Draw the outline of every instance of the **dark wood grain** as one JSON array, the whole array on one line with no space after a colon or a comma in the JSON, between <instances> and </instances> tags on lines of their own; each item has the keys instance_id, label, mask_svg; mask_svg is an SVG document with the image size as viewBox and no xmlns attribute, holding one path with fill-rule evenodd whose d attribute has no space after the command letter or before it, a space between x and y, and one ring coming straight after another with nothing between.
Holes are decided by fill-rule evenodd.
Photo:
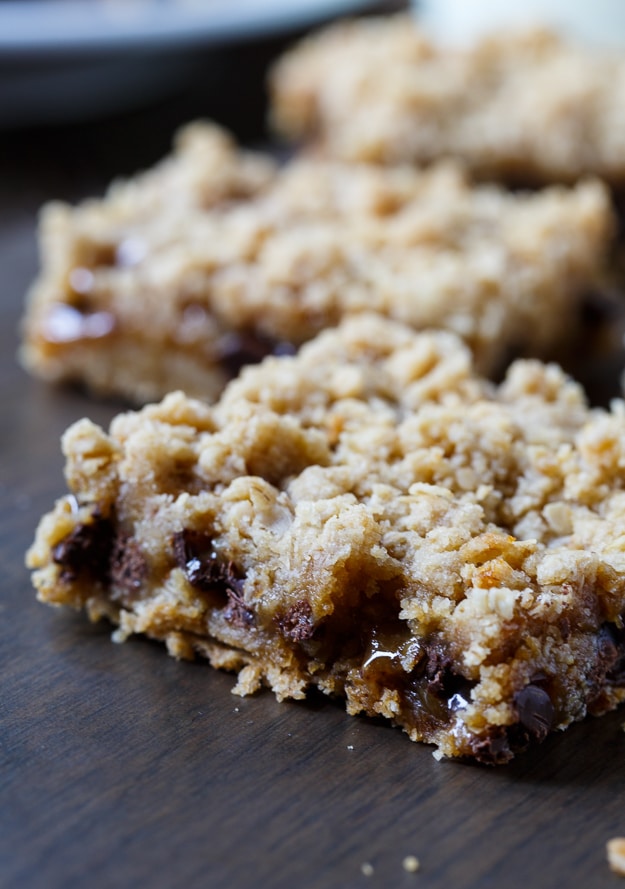
<instances>
[{"instance_id":1,"label":"dark wood grain","mask_svg":"<svg viewBox=\"0 0 625 889\"><path fill-rule=\"evenodd\" d=\"M584 886L599 889L624 885L607 868L604 843L613 835L625 834L625 737L623 712L584 722L499 770L434 760L429 748L410 743L402 732L372 721L347 717L340 704L316 696L304 704L279 704L267 693L242 700L231 695L232 678L199 664L176 663L157 645L142 641L113 645L108 625L89 625L82 615L55 611L37 603L22 559L39 517L64 490L58 437L69 423L85 414L105 425L120 406L94 401L79 392L53 390L27 377L15 362L22 297L36 270L35 218L38 205L51 197L76 198L102 189L111 175L152 162L164 148L172 127L190 108L183 103L121 120L75 129L5 135L0 146L0 378L2 398L0 485L1 630L2 691L0 697L0 886L34 889L214 887L218 889L343 889L347 887L422 887L446 889ZM401 862L409 853L420 857L421 872L407 874ZM364 861L373 865L372 876L361 873Z\"/></svg>"}]
</instances>

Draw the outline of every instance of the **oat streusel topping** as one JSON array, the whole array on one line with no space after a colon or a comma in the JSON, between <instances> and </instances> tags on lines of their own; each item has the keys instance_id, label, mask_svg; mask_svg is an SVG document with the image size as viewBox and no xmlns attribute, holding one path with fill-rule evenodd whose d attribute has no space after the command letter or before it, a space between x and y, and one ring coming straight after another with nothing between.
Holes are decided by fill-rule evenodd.
<instances>
[{"instance_id":1,"label":"oat streusel topping","mask_svg":"<svg viewBox=\"0 0 625 889\"><path fill-rule=\"evenodd\" d=\"M588 409L581 389L554 365L518 360L498 387L475 375L468 349L450 332L420 333L377 316L362 315L316 337L295 356L270 357L232 382L214 407L176 393L140 411L118 415L108 434L86 419L69 428L63 440L69 493L41 523L27 559L42 601L86 608L93 619L105 615L118 625L117 641L139 632L164 641L175 657L206 656L214 666L238 671L237 693L247 694L267 684L279 698L302 698L310 685L346 699L348 712L385 716L415 739L436 744L438 755L474 757L488 763L505 762L528 744L591 713L604 713L625 699L625 404L616 401L610 411Z\"/></svg>"},{"instance_id":2,"label":"oat streusel topping","mask_svg":"<svg viewBox=\"0 0 625 889\"><path fill-rule=\"evenodd\" d=\"M580 296L596 284L609 249L614 222L605 188L595 180L570 188L557 187L534 193L510 193L493 186L472 187L457 165L443 164L426 171L299 158L279 169L267 156L239 151L224 132L207 125L194 125L179 136L175 153L148 173L114 185L103 200L91 200L75 208L54 203L44 211L42 222L42 272L32 291L24 327L23 361L30 370L51 380L78 380L103 393L119 393L137 401L154 399L175 388L213 400L237 369L270 353L291 350L350 314L373 310L417 328L444 327L468 342L482 371L495 374L514 352L542 356L568 339L578 320Z\"/></svg>"},{"instance_id":3,"label":"oat streusel topping","mask_svg":"<svg viewBox=\"0 0 625 889\"><path fill-rule=\"evenodd\" d=\"M338 158L389 164L410 162L427 163L442 157L460 158L479 175L534 182L571 181L591 173L621 186L625 180L625 128L621 111L625 101L625 56L581 48L545 31L506 32L484 38L469 48L452 48L433 44L410 17L401 16L340 23L307 38L279 60L271 78L274 122L279 131L292 138L315 140L328 155Z\"/></svg>"}]
</instances>

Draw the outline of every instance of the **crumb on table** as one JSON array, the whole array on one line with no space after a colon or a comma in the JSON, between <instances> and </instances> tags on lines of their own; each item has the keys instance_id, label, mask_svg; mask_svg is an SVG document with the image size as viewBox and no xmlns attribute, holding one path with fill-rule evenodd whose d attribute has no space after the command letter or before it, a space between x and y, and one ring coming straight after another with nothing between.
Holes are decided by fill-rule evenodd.
<instances>
[{"instance_id":1,"label":"crumb on table","mask_svg":"<svg viewBox=\"0 0 625 889\"><path fill-rule=\"evenodd\" d=\"M625 837L619 837L611 839L607 843L607 855L610 868L613 872L621 876L625 876Z\"/></svg>"},{"instance_id":2,"label":"crumb on table","mask_svg":"<svg viewBox=\"0 0 625 889\"><path fill-rule=\"evenodd\" d=\"M412 855L407 855L403 860L402 864L405 871L409 873L414 873L420 870L420 861L416 856Z\"/></svg>"}]
</instances>

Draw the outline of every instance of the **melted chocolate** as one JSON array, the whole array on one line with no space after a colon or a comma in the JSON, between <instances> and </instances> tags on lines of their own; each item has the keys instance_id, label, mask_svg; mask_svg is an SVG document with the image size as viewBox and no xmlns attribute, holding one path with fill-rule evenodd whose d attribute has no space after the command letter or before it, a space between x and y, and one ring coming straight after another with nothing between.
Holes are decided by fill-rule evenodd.
<instances>
[{"instance_id":1,"label":"melted chocolate","mask_svg":"<svg viewBox=\"0 0 625 889\"><path fill-rule=\"evenodd\" d=\"M606 622L600 628L597 635L595 661L592 669L589 674L588 679L591 689L588 700L588 707L591 712L601 712L605 705L604 694L606 687L623 687L625 683L625 628L619 628L614 623Z\"/></svg>"},{"instance_id":2,"label":"melted chocolate","mask_svg":"<svg viewBox=\"0 0 625 889\"><path fill-rule=\"evenodd\" d=\"M614 623L604 623L600 629L599 658L602 669L605 669L605 679L607 683L620 687L625 685L625 627L618 628Z\"/></svg>"},{"instance_id":3,"label":"melted chocolate","mask_svg":"<svg viewBox=\"0 0 625 889\"><path fill-rule=\"evenodd\" d=\"M505 727L495 727L487 733L483 735L473 737L470 742L471 751L478 762L488 765L500 765L508 762L514 757L514 751L510 743L508 732Z\"/></svg>"},{"instance_id":4,"label":"melted chocolate","mask_svg":"<svg viewBox=\"0 0 625 889\"><path fill-rule=\"evenodd\" d=\"M402 721L415 727L426 734L450 723L456 710L467 706L474 683L454 671L452 659L447 655L440 639L434 637L428 641L414 639L404 621L395 622L373 630L361 671L368 682L379 681L380 685L394 689L398 692L402 714Z\"/></svg>"},{"instance_id":5,"label":"melted chocolate","mask_svg":"<svg viewBox=\"0 0 625 889\"><path fill-rule=\"evenodd\" d=\"M61 579L69 582L84 574L93 580L108 583L110 576L109 570L111 556L114 544L114 534L113 525L110 519L104 518L96 511L92 522L77 524L68 535L53 548L52 555L54 562L62 567Z\"/></svg>"},{"instance_id":6,"label":"melted chocolate","mask_svg":"<svg viewBox=\"0 0 625 889\"><path fill-rule=\"evenodd\" d=\"M148 563L137 541L127 533L117 532L113 521L102 516L100 509L96 507L92 521L77 524L68 535L53 548L52 555L54 562L62 567L61 579L70 582L82 577L106 586L114 586L111 599L120 599L137 596L148 573Z\"/></svg>"},{"instance_id":7,"label":"melted chocolate","mask_svg":"<svg viewBox=\"0 0 625 889\"><path fill-rule=\"evenodd\" d=\"M277 619L278 625L283 635L295 642L299 642L311 638L315 630L310 603L305 598L297 602L286 611L285 614Z\"/></svg>"},{"instance_id":8,"label":"melted chocolate","mask_svg":"<svg viewBox=\"0 0 625 889\"><path fill-rule=\"evenodd\" d=\"M428 646L425 673L427 681L428 690L442 699L450 699L456 694L470 688L470 683L463 677L453 672L452 667L453 663L451 658L445 653L438 643L434 642Z\"/></svg>"},{"instance_id":9,"label":"melted chocolate","mask_svg":"<svg viewBox=\"0 0 625 889\"><path fill-rule=\"evenodd\" d=\"M113 583L125 597L136 597L139 592L148 573L148 565L139 545L130 535L120 533L117 538L113 547L110 562L110 576Z\"/></svg>"},{"instance_id":10,"label":"melted chocolate","mask_svg":"<svg viewBox=\"0 0 625 889\"><path fill-rule=\"evenodd\" d=\"M188 581L193 587L203 592L213 592L225 594L228 600L228 606L224 613L227 620L237 627L249 626L254 620L254 613L245 602L243 595L244 579L239 576L232 562L225 563L219 559L213 545L212 537L207 533L186 529L174 535L173 540L174 557L178 566L183 570Z\"/></svg>"},{"instance_id":11,"label":"melted chocolate","mask_svg":"<svg viewBox=\"0 0 625 889\"><path fill-rule=\"evenodd\" d=\"M514 701L519 723L526 729L530 736L539 741L543 741L553 726L555 718L555 710L547 691L535 684L530 684L515 694Z\"/></svg>"},{"instance_id":12,"label":"melted chocolate","mask_svg":"<svg viewBox=\"0 0 625 889\"><path fill-rule=\"evenodd\" d=\"M258 363L268 355L293 355L297 349L290 343L265 337L251 331L240 331L227 334L218 343L218 359L228 376L235 377L245 365Z\"/></svg>"},{"instance_id":13,"label":"melted chocolate","mask_svg":"<svg viewBox=\"0 0 625 889\"><path fill-rule=\"evenodd\" d=\"M228 599L228 605L224 613L224 615L229 622L236 627L243 628L251 626L255 621L254 613L246 603L242 595L234 590L232 587L228 586L226 592ZM242 581L237 581L237 583L242 583Z\"/></svg>"}]
</instances>

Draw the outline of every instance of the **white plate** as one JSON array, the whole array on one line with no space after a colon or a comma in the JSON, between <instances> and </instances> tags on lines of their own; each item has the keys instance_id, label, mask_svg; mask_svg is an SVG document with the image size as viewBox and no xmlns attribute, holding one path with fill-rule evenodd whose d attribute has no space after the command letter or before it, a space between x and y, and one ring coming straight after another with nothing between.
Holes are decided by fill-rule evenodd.
<instances>
[{"instance_id":1,"label":"white plate","mask_svg":"<svg viewBox=\"0 0 625 889\"><path fill-rule=\"evenodd\" d=\"M136 106L170 90L192 77L200 50L289 33L373 6L363 0L13 0L0 0L0 126L6 127L91 117Z\"/></svg>"},{"instance_id":2,"label":"white plate","mask_svg":"<svg viewBox=\"0 0 625 889\"><path fill-rule=\"evenodd\" d=\"M9 2L2 0L0 4L0 56L5 58L11 54L45 53L128 48L148 49L181 45L189 46L273 34L310 25L340 15L347 15L369 5L361 0L16 0Z\"/></svg>"}]
</instances>

